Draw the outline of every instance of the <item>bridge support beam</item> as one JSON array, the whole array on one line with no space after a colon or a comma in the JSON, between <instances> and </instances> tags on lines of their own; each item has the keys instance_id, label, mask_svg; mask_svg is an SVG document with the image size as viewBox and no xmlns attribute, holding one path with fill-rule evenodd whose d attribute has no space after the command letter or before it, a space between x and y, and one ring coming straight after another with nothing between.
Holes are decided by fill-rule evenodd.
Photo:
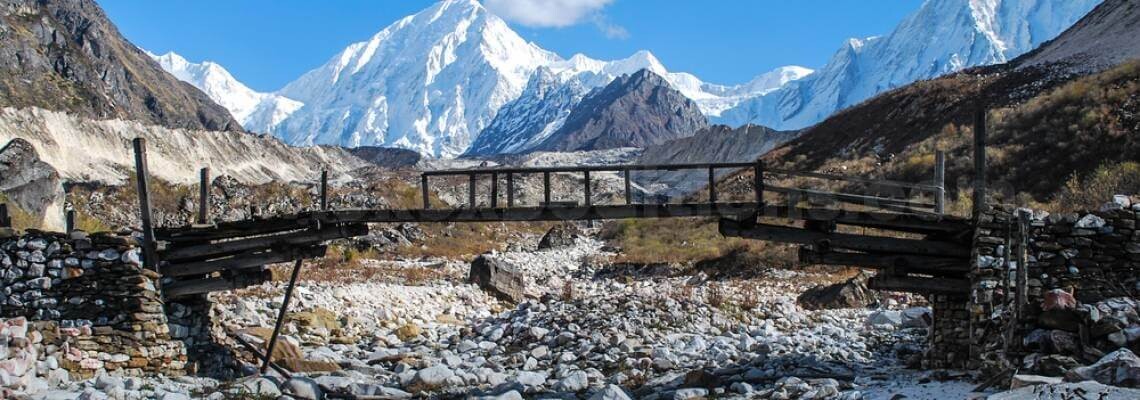
<instances>
[{"instance_id":1,"label":"bridge support beam","mask_svg":"<svg viewBox=\"0 0 1140 400\"><path fill-rule=\"evenodd\" d=\"M891 270L904 273L908 272L940 276L963 277L969 270L969 262L965 259L949 257L939 257L897 254L878 254L822 251L818 251L805 247L801 247L799 253L799 259L802 263L814 264L848 266L886 270Z\"/></svg>"},{"instance_id":2,"label":"bridge support beam","mask_svg":"<svg viewBox=\"0 0 1140 400\"><path fill-rule=\"evenodd\" d=\"M955 243L927 240L906 239L838 233L825 233L798 228L763 224L757 224L752 227L744 227L741 222L727 219L720 219L719 230L722 235L770 241L813 245L820 250L835 248L869 252L909 254L913 255L944 256L966 259L970 253L970 248Z\"/></svg>"},{"instance_id":3,"label":"bridge support beam","mask_svg":"<svg viewBox=\"0 0 1140 400\"><path fill-rule=\"evenodd\" d=\"M970 292L970 284L968 280L964 279L936 278L912 277L884 275L878 275L868 280L868 287L877 290L893 291L924 294L963 296Z\"/></svg>"}]
</instances>

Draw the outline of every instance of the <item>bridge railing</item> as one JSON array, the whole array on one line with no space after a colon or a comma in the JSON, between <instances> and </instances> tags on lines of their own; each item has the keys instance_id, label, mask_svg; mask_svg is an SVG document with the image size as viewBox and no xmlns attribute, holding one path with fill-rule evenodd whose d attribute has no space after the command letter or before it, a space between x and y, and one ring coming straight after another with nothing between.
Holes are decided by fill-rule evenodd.
<instances>
[{"instance_id":1,"label":"bridge railing","mask_svg":"<svg viewBox=\"0 0 1140 400\"><path fill-rule=\"evenodd\" d=\"M802 199L820 199L898 211L943 214L945 210L945 154L936 152L934 177L931 183L917 183L808 171L798 171L767 168L762 160L752 162L663 164L607 165L548 167L479 168L426 171L421 174L421 195L424 209L431 209L429 178L467 177L467 200L463 207L476 208L478 204L477 185L481 177L490 177L489 204L491 208L499 208L499 181L505 176L507 208L515 207L515 178L525 174L542 174L543 207L553 207L558 205L552 198L551 174L580 174L583 178L582 203L587 207L592 206L591 172L617 172L623 179L625 205L645 204L635 201L631 173L637 171L668 172L690 170L707 170L707 204L717 205L720 200L717 188L718 170L738 170L751 169L753 174L754 204L763 205L766 192L784 195L792 202ZM869 185L875 194L845 193L767 184L766 179L772 175ZM931 201L913 200L916 195L929 195Z\"/></svg>"}]
</instances>

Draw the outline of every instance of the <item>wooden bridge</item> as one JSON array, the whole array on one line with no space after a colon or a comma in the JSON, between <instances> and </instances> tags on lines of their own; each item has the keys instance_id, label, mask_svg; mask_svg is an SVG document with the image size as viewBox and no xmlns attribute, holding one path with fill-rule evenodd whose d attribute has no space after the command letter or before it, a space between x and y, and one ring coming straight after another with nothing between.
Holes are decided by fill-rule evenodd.
<instances>
[{"instance_id":1,"label":"wooden bridge","mask_svg":"<svg viewBox=\"0 0 1140 400\"><path fill-rule=\"evenodd\" d=\"M643 218L717 217L722 235L801 245L799 256L802 262L880 269L870 283L873 288L929 294L967 294L973 220L945 215L944 154L937 153L932 179L927 183L902 182L816 172L767 169L763 162L656 165L617 165L535 168L483 168L424 172L420 177L422 209L330 209L328 205L328 174L322 173L320 181L320 209L296 214L229 222L209 223L209 170L202 169L197 225L155 228L151 220L145 140L134 139L140 209L142 213L144 265L161 273L165 281L160 290L167 299L247 287L270 279L266 264L294 262L283 304L266 353L250 348L264 360L263 371L271 365L269 360L304 259L323 256L330 240L368 235L368 223L441 222L573 221ZM632 174L641 171L665 172L689 170L707 171L706 193L670 203L638 196ZM718 172L752 170L751 197L745 200L723 200L718 188ZM466 204L448 208L431 202L431 185L436 178L453 181L458 177L467 179ZM595 204L592 181L600 174L617 174L623 182L623 200L615 204ZM559 175L580 176L583 182L580 201L555 201L551 177ZM516 178L527 175L542 175L542 200L536 204L521 204L516 197ZM791 178L823 180L847 187L866 186L861 193L828 191L770 184ZM478 193L479 181L489 179L489 191ZM984 180L975 180L975 193L984 193ZM977 165L984 171L984 150ZM979 142L984 149L984 120ZM976 208L985 201L974 196Z\"/></svg>"}]
</instances>

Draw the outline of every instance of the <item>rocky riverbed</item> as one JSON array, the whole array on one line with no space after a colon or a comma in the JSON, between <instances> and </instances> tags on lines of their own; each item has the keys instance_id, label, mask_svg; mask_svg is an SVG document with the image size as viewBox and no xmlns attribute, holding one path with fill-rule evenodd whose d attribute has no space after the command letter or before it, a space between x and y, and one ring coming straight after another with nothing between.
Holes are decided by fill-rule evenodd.
<instances>
[{"instance_id":1,"label":"rocky riverbed","mask_svg":"<svg viewBox=\"0 0 1140 400\"><path fill-rule=\"evenodd\" d=\"M967 398L975 385L966 373L917 371L904 368L925 341L927 309L902 297L885 300L878 309L804 310L795 298L813 284L837 280L829 274L782 270L761 270L751 279L717 280L701 274L659 271L637 275L613 274L601 242L580 237L558 248L486 255L526 275L524 301L509 303L466 281L469 264L450 260L406 261L366 261L355 267L357 275L370 278L352 281L319 279L320 266L298 287L275 356L292 370L307 370L286 381L275 375L224 382L203 378L131 378L100 376L83 381L56 380L25 397L37 399L61 399L310 398L336 393L383 398L497 398L684 399L707 398L822 399ZM213 294L218 328L234 332L251 342L260 343L282 300L283 285L278 281L234 292Z\"/></svg>"}]
</instances>

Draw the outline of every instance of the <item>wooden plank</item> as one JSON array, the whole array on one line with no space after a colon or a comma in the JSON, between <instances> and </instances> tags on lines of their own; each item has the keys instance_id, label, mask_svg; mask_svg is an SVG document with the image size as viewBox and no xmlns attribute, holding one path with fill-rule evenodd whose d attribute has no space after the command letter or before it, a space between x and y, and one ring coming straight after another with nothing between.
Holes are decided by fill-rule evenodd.
<instances>
[{"instance_id":1,"label":"wooden plank","mask_svg":"<svg viewBox=\"0 0 1140 400\"><path fill-rule=\"evenodd\" d=\"M865 178L854 176L833 174L808 171L798 171L779 169L767 169L769 173L785 175L806 177L830 180L846 181L862 183L886 187L892 187L914 189L925 191L934 191L938 187L931 185L882 179Z\"/></svg>"},{"instance_id":2,"label":"wooden plank","mask_svg":"<svg viewBox=\"0 0 1140 400\"><path fill-rule=\"evenodd\" d=\"M858 235L839 233L824 233L798 228L761 224L744 228L740 222L727 219L720 219L719 230L723 236L740 237L768 241L815 245L817 249L842 249L871 252L959 257L964 258L968 257L970 250L967 246L947 242Z\"/></svg>"},{"instance_id":3,"label":"wooden plank","mask_svg":"<svg viewBox=\"0 0 1140 400\"><path fill-rule=\"evenodd\" d=\"M891 198L822 191L808 189L792 188L767 185L764 190L784 194L798 194L809 197L830 199L835 201L872 207L893 206L915 207L922 208L933 208L935 205L931 203L906 200Z\"/></svg>"},{"instance_id":4,"label":"wooden plank","mask_svg":"<svg viewBox=\"0 0 1140 400\"><path fill-rule=\"evenodd\" d=\"M935 233L951 235L972 230L970 220L947 215L890 213L886 212L841 210L840 209L792 207L784 205L768 205L759 211L753 202L721 203L714 206L707 203L691 204L659 204L597 205L590 207L517 207L506 209L405 209L341 210L325 212L306 212L254 221L221 222L208 229L192 227L171 228L160 230L160 238L173 243L190 243L264 234L278 234L325 224L346 223L457 222L561 221L566 220L687 217L709 216L714 217L732 217L758 213L765 218L817 221L833 221L837 224L927 234Z\"/></svg>"},{"instance_id":5,"label":"wooden plank","mask_svg":"<svg viewBox=\"0 0 1140 400\"><path fill-rule=\"evenodd\" d=\"M261 374L267 373L272 361L273 351L277 341L290 305L291 298L304 260L297 259L292 270L290 279L286 288L281 306L276 320L275 325L266 349L264 362L260 370Z\"/></svg>"},{"instance_id":6,"label":"wooden plank","mask_svg":"<svg viewBox=\"0 0 1140 400\"><path fill-rule=\"evenodd\" d=\"M76 214L75 210L70 209L65 212L65 232L70 233L76 229Z\"/></svg>"},{"instance_id":7,"label":"wooden plank","mask_svg":"<svg viewBox=\"0 0 1140 400\"><path fill-rule=\"evenodd\" d=\"M12 226L11 218L10 218L7 204L0 203L0 227L8 228Z\"/></svg>"},{"instance_id":8,"label":"wooden plank","mask_svg":"<svg viewBox=\"0 0 1140 400\"><path fill-rule=\"evenodd\" d=\"M135 156L137 187L140 209L140 217L142 221L143 239L142 247L144 267L155 271L161 274L157 254L157 249L152 221L152 215L149 188L149 177L147 164L146 143L144 138L139 137L133 140L133 144Z\"/></svg>"},{"instance_id":9,"label":"wooden plank","mask_svg":"<svg viewBox=\"0 0 1140 400\"><path fill-rule=\"evenodd\" d=\"M251 251L259 250L276 246L298 246L311 245L329 240L367 235L368 231L367 225L361 224L353 224L335 225L330 223L318 230L305 230L279 235L264 236L183 247L176 247L168 250L163 254L163 258L173 263L180 261L199 260L215 258Z\"/></svg>"},{"instance_id":10,"label":"wooden plank","mask_svg":"<svg viewBox=\"0 0 1140 400\"><path fill-rule=\"evenodd\" d=\"M800 247L799 258L802 263L860 267L876 269L892 269L896 271L945 276L953 276L960 277L969 272L970 267L968 259L948 257L937 257L901 254L876 254L837 252L829 251L823 252L804 247Z\"/></svg>"},{"instance_id":11,"label":"wooden plank","mask_svg":"<svg viewBox=\"0 0 1140 400\"><path fill-rule=\"evenodd\" d=\"M220 271L228 271L254 268L266 265L293 261L299 259L320 257L326 253L327 246L299 247L290 247L280 251L270 250L249 254L241 254L225 258L176 264L165 264L164 275L177 277L199 275L203 275Z\"/></svg>"},{"instance_id":12,"label":"wooden plank","mask_svg":"<svg viewBox=\"0 0 1140 400\"><path fill-rule=\"evenodd\" d=\"M937 294L955 296L968 296L970 289L970 282L965 279L892 276L880 274L869 279L868 285L871 289L925 294Z\"/></svg>"},{"instance_id":13,"label":"wooden plank","mask_svg":"<svg viewBox=\"0 0 1140 400\"><path fill-rule=\"evenodd\" d=\"M197 221L198 224L206 224L208 220L210 194L209 185L209 167L200 168L199 202Z\"/></svg>"},{"instance_id":14,"label":"wooden plank","mask_svg":"<svg viewBox=\"0 0 1140 400\"><path fill-rule=\"evenodd\" d=\"M263 283L271 280L271 272L267 269L262 270L248 271L229 277L218 277L189 280L176 281L170 283L164 287L164 295L168 298L174 298L219 291L233 290Z\"/></svg>"},{"instance_id":15,"label":"wooden plank","mask_svg":"<svg viewBox=\"0 0 1140 400\"><path fill-rule=\"evenodd\" d=\"M986 112L985 108L980 107L975 111L973 124L974 138L973 144L974 148L974 180L973 205L972 214L977 221L981 213L986 211L986 173L987 169L986 150Z\"/></svg>"},{"instance_id":16,"label":"wooden plank","mask_svg":"<svg viewBox=\"0 0 1140 400\"><path fill-rule=\"evenodd\" d=\"M736 163L700 163L666 164L615 165L570 166L564 167L533 167L461 169L426 171L421 174L432 176L448 176L467 175L473 173L489 174L493 172L525 174L538 173L581 173L586 171L597 172L645 171L650 170L673 171L697 169L706 169L710 167L721 169L735 168L740 169L752 167L754 162L740 162Z\"/></svg>"}]
</instances>

